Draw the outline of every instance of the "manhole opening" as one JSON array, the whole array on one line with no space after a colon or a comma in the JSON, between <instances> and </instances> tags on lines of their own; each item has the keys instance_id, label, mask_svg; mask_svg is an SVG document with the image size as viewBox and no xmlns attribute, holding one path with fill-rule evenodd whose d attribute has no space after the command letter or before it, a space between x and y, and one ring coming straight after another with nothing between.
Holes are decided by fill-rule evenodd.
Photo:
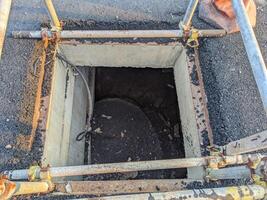
<instances>
[{"instance_id":1,"label":"manhole opening","mask_svg":"<svg viewBox=\"0 0 267 200\"><path fill-rule=\"evenodd\" d=\"M92 122L91 155L88 154L88 145L86 145L85 152L85 165L90 160L92 164L105 163L111 163L132 161L155 160L180 158L184 157L184 153L183 138L181 130L177 97L173 69L132 68L126 67L121 68L101 67L97 67L95 78L95 97L94 114ZM186 178L186 169L171 169L169 170L158 170L147 172L139 172L119 174L114 174L90 176L86 178L90 180L121 179L168 178Z\"/></svg>"},{"instance_id":2,"label":"manhole opening","mask_svg":"<svg viewBox=\"0 0 267 200\"><path fill-rule=\"evenodd\" d=\"M179 43L169 43L161 45L153 43L137 43L131 44L117 43L92 44L88 43L67 42L60 44L52 72L51 87L47 117L47 127L44 140L44 149L42 159L42 165L61 166L73 166L89 164L112 163L136 161L159 160L201 156L202 148L202 139L199 134L204 131L204 115L197 114L196 109L202 110L201 94L199 86L192 79L195 64L193 55L189 56L185 48ZM174 178L203 178L202 168L198 167L193 168L152 171L112 175L101 175L85 177L87 179L99 180L112 179L139 179L148 178L152 179L161 178L167 179ZM92 127L90 145L84 139L77 141L77 135L85 130L90 107L93 107L94 114L92 121ZM91 90L93 101L93 106L88 103L88 94L85 80ZM80 75L68 62L82 71ZM64 56L63 61L59 55Z\"/></svg>"}]
</instances>

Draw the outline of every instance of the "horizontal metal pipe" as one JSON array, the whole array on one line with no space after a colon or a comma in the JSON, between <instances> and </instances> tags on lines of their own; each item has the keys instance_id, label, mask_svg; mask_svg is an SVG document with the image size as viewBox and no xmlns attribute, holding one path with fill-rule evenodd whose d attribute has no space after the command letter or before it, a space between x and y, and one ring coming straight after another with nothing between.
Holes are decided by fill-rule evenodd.
<instances>
[{"instance_id":1,"label":"horizontal metal pipe","mask_svg":"<svg viewBox=\"0 0 267 200\"><path fill-rule=\"evenodd\" d=\"M121 173L137 171L143 171L154 170L167 169L184 168L198 166L202 166L206 164L206 160L195 158L197 159L190 159L185 160L181 159L164 160L150 161L128 162L124 163L117 163L93 165L84 166L70 167L57 168L51 169L51 176L54 177L60 177L65 176L66 173L72 176L83 175L98 174L117 173Z\"/></svg>"},{"instance_id":2,"label":"horizontal metal pipe","mask_svg":"<svg viewBox=\"0 0 267 200\"><path fill-rule=\"evenodd\" d=\"M232 167L220 169L208 169L207 172L207 178L211 180L219 180L236 179L247 179L251 178L251 170L246 166L238 166L236 167Z\"/></svg>"},{"instance_id":3,"label":"horizontal metal pipe","mask_svg":"<svg viewBox=\"0 0 267 200\"><path fill-rule=\"evenodd\" d=\"M259 160L251 160L254 166L254 170L250 170L253 168L248 167L248 164L231 167L224 168L218 169L213 169L209 168L206 170L207 178L209 178L211 180L217 180L236 179L249 179L253 176L251 175L256 175L259 177L264 177L266 176L265 169L267 164L267 160L266 159L262 159L260 163Z\"/></svg>"},{"instance_id":4,"label":"horizontal metal pipe","mask_svg":"<svg viewBox=\"0 0 267 200\"><path fill-rule=\"evenodd\" d=\"M92 31L80 32L70 31L62 32L61 35L62 38L111 38L162 38L182 37L183 34L182 31L176 30L138 30L124 31L120 30L116 31L111 31L107 30L109 31ZM74 36L77 35L77 37Z\"/></svg>"},{"instance_id":5,"label":"horizontal metal pipe","mask_svg":"<svg viewBox=\"0 0 267 200\"><path fill-rule=\"evenodd\" d=\"M47 193L53 190L53 184L45 181L41 182L13 182L5 179L1 179L0 182L0 199L6 200L4 199L9 199L14 196L22 195L26 195L43 193Z\"/></svg>"},{"instance_id":6,"label":"horizontal metal pipe","mask_svg":"<svg viewBox=\"0 0 267 200\"><path fill-rule=\"evenodd\" d=\"M254 152L267 149L267 130L266 130L264 131L263 131L241 139L236 141L233 141L222 147L222 148L226 155L236 155L241 154Z\"/></svg>"},{"instance_id":7,"label":"horizontal metal pipe","mask_svg":"<svg viewBox=\"0 0 267 200\"><path fill-rule=\"evenodd\" d=\"M157 170L162 169L184 168L198 166L202 166L207 164L207 160L200 158L191 158L187 159L173 159L167 160L145 161L131 162L119 163L99 164L87 165L75 166L57 167L53 167L49 168L49 172L51 177L77 176L84 175L102 174L113 173L121 173L137 171ZM10 180L23 180L28 179L29 170L15 170L9 171L3 173L8 176ZM40 178L40 168L36 173L36 178Z\"/></svg>"},{"instance_id":8,"label":"horizontal metal pipe","mask_svg":"<svg viewBox=\"0 0 267 200\"><path fill-rule=\"evenodd\" d=\"M207 30L203 29L205 30L198 30L199 37L222 37L226 35L228 33L223 29L205 29Z\"/></svg>"},{"instance_id":9,"label":"horizontal metal pipe","mask_svg":"<svg viewBox=\"0 0 267 200\"><path fill-rule=\"evenodd\" d=\"M16 192L15 191L14 196L23 195L35 194L44 193L48 193L50 191L50 187L48 182L18 182L16 183L17 187Z\"/></svg>"},{"instance_id":10,"label":"horizontal metal pipe","mask_svg":"<svg viewBox=\"0 0 267 200\"><path fill-rule=\"evenodd\" d=\"M264 198L266 194L266 190L262 186L254 185L251 185L247 186L238 186L218 188L198 189L179 191L172 192L154 193L136 194L130 195L126 195L101 197L101 200L126 200L124 199L131 200L146 200L151 199L162 200L185 199L192 199L210 200L219 199L252 199L257 200L264 199ZM88 200L98 199L100 198L83 198L83 200L90 199Z\"/></svg>"},{"instance_id":11,"label":"horizontal metal pipe","mask_svg":"<svg viewBox=\"0 0 267 200\"><path fill-rule=\"evenodd\" d=\"M98 164L77 166L55 167L49 168L49 173L51 177L61 177L74 176L89 175L98 174L117 173L121 173L137 171L159 170L164 169L171 169L186 168L202 166L207 166L212 164L213 167L219 167L223 161L224 166L230 165L241 164L246 164L251 160L255 160L260 159L267 156L259 154L248 154L246 155L240 155L221 157L212 156L206 157L192 158L176 159L162 160L146 161L128 162L120 163ZM28 179L29 170L15 170L3 172L11 180L23 180ZM35 172L35 178L40 179L42 175L40 167Z\"/></svg>"},{"instance_id":12,"label":"horizontal metal pipe","mask_svg":"<svg viewBox=\"0 0 267 200\"><path fill-rule=\"evenodd\" d=\"M203 184L203 181L199 181L188 179L155 179L153 180L147 179L145 180L132 180L98 181L73 181L61 182L55 183L55 189L57 192L70 194L77 195L104 195L125 194L142 193L161 192L176 191L186 189L187 185L193 183Z\"/></svg>"},{"instance_id":13,"label":"horizontal metal pipe","mask_svg":"<svg viewBox=\"0 0 267 200\"><path fill-rule=\"evenodd\" d=\"M4 43L6 32L9 16L10 11L11 7L12 0L0 0L0 58L1 60L2 51Z\"/></svg>"},{"instance_id":14,"label":"horizontal metal pipe","mask_svg":"<svg viewBox=\"0 0 267 200\"><path fill-rule=\"evenodd\" d=\"M244 5L243 0L232 0L233 6L236 16L237 21L240 28L241 33L245 47L252 70L255 80L257 84L264 108L267 114L267 71L266 66L257 41L248 16L247 13L246 9Z\"/></svg>"},{"instance_id":15,"label":"horizontal metal pipe","mask_svg":"<svg viewBox=\"0 0 267 200\"><path fill-rule=\"evenodd\" d=\"M181 30L93 30L81 31L77 30L73 31L69 31L65 30L58 33L60 38L65 39L77 39L110 38L180 38L184 37L183 31ZM25 39L41 39L42 37L42 31L15 31L11 33L14 38ZM218 37L222 36L226 34L227 33L223 30L218 29L218 30L214 29L216 30L199 30L199 37ZM53 38L53 34L51 31L47 31L46 33L49 38Z\"/></svg>"}]
</instances>

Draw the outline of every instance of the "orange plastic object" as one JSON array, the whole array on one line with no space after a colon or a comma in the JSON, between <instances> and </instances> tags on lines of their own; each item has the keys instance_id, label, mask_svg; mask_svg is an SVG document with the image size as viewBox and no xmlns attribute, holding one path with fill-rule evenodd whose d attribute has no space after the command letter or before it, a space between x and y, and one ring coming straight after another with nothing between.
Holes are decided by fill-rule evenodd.
<instances>
[{"instance_id":1,"label":"orange plastic object","mask_svg":"<svg viewBox=\"0 0 267 200\"><path fill-rule=\"evenodd\" d=\"M232 5L232 1L230 0L203 0L201 1L200 2L199 13L199 17L217 27L225 29L228 33L231 33L239 31L239 28L235 18L235 14ZM253 0L243 0L252 26L256 26L256 6Z\"/></svg>"},{"instance_id":2,"label":"orange plastic object","mask_svg":"<svg viewBox=\"0 0 267 200\"><path fill-rule=\"evenodd\" d=\"M230 0L213 0L213 3L216 8L220 11L222 12L230 18L232 19L235 18L235 14L233 9L232 6L232 1ZM243 0L245 6L248 11L251 1L252 0Z\"/></svg>"},{"instance_id":3,"label":"orange plastic object","mask_svg":"<svg viewBox=\"0 0 267 200\"><path fill-rule=\"evenodd\" d=\"M7 180L8 179L0 179L0 199L6 200L11 198L12 196L15 192L16 188L16 184Z\"/></svg>"}]
</instances>

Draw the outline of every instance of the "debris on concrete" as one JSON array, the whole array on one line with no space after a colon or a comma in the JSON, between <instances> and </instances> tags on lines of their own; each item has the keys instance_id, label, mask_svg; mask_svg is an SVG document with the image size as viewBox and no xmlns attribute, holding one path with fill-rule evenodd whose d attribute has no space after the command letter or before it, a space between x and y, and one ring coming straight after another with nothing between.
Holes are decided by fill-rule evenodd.
<instances>
[{"instance_id":1,"label":"debris on concrete","mask_svg":"<svg viewBox=\"0 0 267 200\"><path fill-rule=\"evenodd\" d=\"M108 115L103 114L100 116L109 120L112 119L112 116L108 116Z\"/></svg>"}]
</instances>

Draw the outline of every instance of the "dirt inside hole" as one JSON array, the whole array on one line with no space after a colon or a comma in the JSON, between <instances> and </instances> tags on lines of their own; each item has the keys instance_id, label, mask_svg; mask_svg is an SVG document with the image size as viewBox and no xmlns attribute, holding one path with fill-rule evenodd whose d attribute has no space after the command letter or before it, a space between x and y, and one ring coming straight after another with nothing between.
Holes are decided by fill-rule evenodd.
<instances>
[{"instance_id":1,"label":"dirt inside hole","mask_svg":"<svg viewBox=\"0 0 267 200\"><path fill-rule=\"evenodd\" d=\"M184 150L183 139L180 124L179 111L176 91L173 72L173 69L129 68L110 68L101 67L96 68L95 97L94 115L92 120L91 163L108 163L149 160L154 160L180 158L185 157ZM186 178L186 169L174 169L170 170L158 170L146 172L99 175L86 177L87 180L113 180L155 178L159 179L162 178Z\"/></svg>"}]
</instances>

